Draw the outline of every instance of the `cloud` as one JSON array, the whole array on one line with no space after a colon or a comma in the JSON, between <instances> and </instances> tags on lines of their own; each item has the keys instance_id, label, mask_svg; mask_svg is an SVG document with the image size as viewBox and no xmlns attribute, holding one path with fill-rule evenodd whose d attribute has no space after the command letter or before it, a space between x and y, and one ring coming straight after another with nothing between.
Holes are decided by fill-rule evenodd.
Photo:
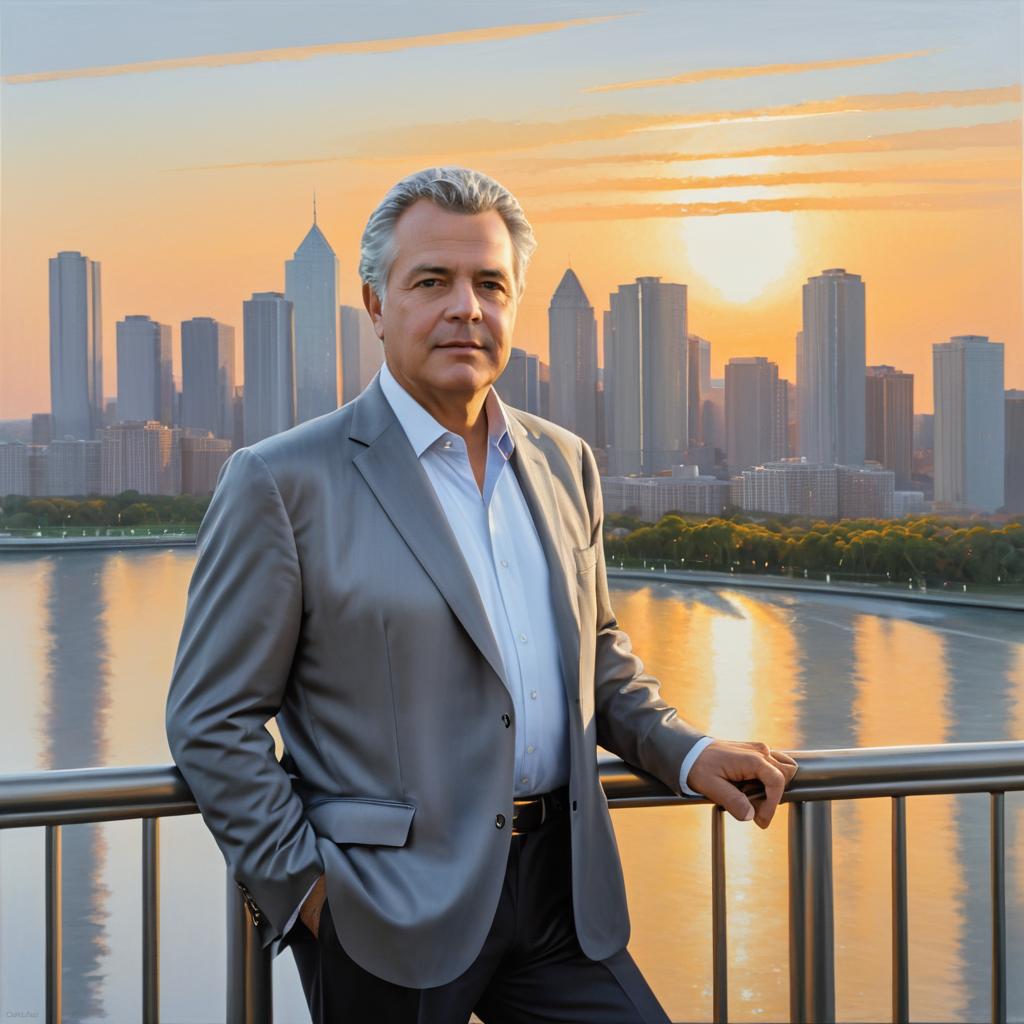
<instances>
[{"instance_id":1,"label":"cloud","mask_svg":"<svg viewBox=\"0 0 1024 1024\"><path fill-rule=\"evenodd\" d=\"M981 106L1021 102L1021 85L1014 85L977 89L889 93L846 96L771 107L696 112L688 115L619 113L549 122L478 119L459 122L405 125L365 134L359 142L349 139L349 155L386 160L401 156L428 160L439 156L449 163L468 154L506 152L585 142L611 141L637 133L769 121L802 117L914 109Z\"/></svg>"},{"instance_id":2,"label":"cloud","mask_svg":"<svg viewBox=\"0 0 1024 1024\"><path fill-rule=\"evenodd\" d=\"M856 58L720 68L697 70L666 77L593 86L581 91L593 93L693 84L711 80L730 80L773 75L804 73L813 71L852 68L926 56L939 51L932 49Z\"/></svg>"},{"instance_id":3,"label":"cloud","mask_svg":"<svg viewBox=\"0 0 1024 1024\"><path fill-rule=\"evenodd\" d=\"M899 183L925 185L989 185L1000 182L1019 182L1021 178L1021 163L1019 159L1008 159L997 163L963 161L878 168L821 170L814 171L675 177L611 178L565 184L533 184L517 190L520 194L545 194L552 195L583 192L641 192L695 190L734 187L768 187L841 183L864 185Z\"/></svg>"},{"instance_id":4,"label":"cloud","mask_svg":"<svg viewBox=\"0 0 1024 1024\"><path fill-rule=\"evenodd\" d=\"M520 38L616 20L627 15L605 15L586 18L528 24L517 24L426 35L289 47L231 53L211 54L122 64L6 75L3 80L8 86L79 79L150 73L198 68L214 68L270 62L302 61L325 56L391 53L411 49L479 43Z\"/></svg>"},{"instance_id":5,"label":"cloud","mask_svg":"<svg viewBox=\"0 0 1024 1024\"><path fill-rule=\"evenodd\" d=\"M1021 121L1016 119L963 126L956 126L871 136L866 138L833 140L824 142L766 146L730 151L645 152L589 155L577 157L521 157L516 164L536 170L561 169L570 166L589 166L595 164L617 164L670 163L759 157L796 157L881 152L894 152L933 149L957 149L977 147L1003 147L1020 148L1022 141Z\"/></svg>"},{"instance_id":6,"label":"cloud","mask_svg":"<svg viewBox=\"0 0 1024 1024\"><path fill-rule=\"evenodd\" d=\"M629 220L657 218L677 219L687 217L769 212L859 210L942 211L1001 207L1010 208L1020 204L1021 194L1019 187L986 192L933 194L913 193L882 196L856 196L786 197L729 202L709 202L685 204L626 204L593 206L559 207L530 211L530 219L534 224L551 222Z\"/></svg>"}]
</instances>

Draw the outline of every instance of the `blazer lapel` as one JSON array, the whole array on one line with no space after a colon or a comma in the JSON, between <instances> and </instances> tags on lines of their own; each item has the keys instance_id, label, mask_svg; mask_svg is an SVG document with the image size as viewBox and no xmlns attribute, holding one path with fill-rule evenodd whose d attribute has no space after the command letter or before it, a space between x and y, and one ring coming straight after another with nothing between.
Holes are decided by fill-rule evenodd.
<instances>
[{"instance_id":1,"label":"blazer lapel","mask_svg":"<svg viewBox=\"0 0 1024 1024\"><path fill-rule=\"evenodd\" d=\"M515 446L512 461L521 489L528 505L549 566L549 577L565 683L569 698L578 696L580 645L579 613L575 593L576 572L574 560L567 557L552 481L552 470L543 452L535 442L527 428L515 417L513 409L503 405L508 421L515 424Z\"/></svg>"},{"instance_id":2,"label":"blazer lapel","mask_svg":"<svg viewBox=\"0 0 1024 1024\"><path fill-rule=\"evenodd\" d=\"M353 462L376 497L388 517L505 687L509 689L500 652L474 580L428 477L375 378L358 399L349 435L368 446L354 457Z\"/></svg>"}]
</instances>

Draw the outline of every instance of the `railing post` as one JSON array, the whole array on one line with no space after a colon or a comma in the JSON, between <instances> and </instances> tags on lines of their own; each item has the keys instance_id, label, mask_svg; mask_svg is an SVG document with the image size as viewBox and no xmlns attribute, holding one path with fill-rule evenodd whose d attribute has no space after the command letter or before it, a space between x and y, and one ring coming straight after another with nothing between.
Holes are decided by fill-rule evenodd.
<instances>
[{"instance_id":1,"label":"railing post","mask_svg":"<svg viewBox=\"0 0 1024 1024\"><path fill-rule=\"evenodd\" d=\"M713 937L713 1024L724 1024L728 1019L728 979L726 893L725 864L724 815L722 806L715 805L712 811L712 911Z\"/></svg>"},{"instance_id":2,"label":"railing post","mask_svg":"<svg viewBox=\"0 0 1024 1024\"><path fill-rule=\"evenodd\" d=\"M142 823L142 1017L144 1024L158 1024L159 1018L159 818L145 818Z\"/></svg>"},{"instance_id":3,"label":"railing post","mask_svg":"<svg viewBox=\"0 0 1024 1024\"><path fill-rule=\"evenodd\" d=\"M45 1007L47 1024L61 1024L62 1018L62 854L62 840L61 825L46 826L45 859L45 882L46 886L45 905L46 918L45 933L45 991L46 1003Z\"/></svg>"},{"instance_id":4,"label":"railing post","mask_svg":"<svg viewBox=\"0 0 1024 1024\"><path fill-rule=\"evenodd\" d=\"M273 1024L271 950L261 948L258 932L251 923L241 894L229 869L227 879L227 1024Z\"/></svg>"},{"instance_id":5,"label":"railing post","mask_svg":"<svg viewBox=\"0 0 1024 1024\"><path fill-rule=\"evenodd\" d=\"M908 890L906 840L906 797L893 797L892 803L891 871L892 897L892 1017L894 1024L909 1024L909 973Z\"/></svg>"},{"instance_id":6,"label":"railing post","mask_svg":"<svg viewBox=\"0 0 1024 1024\"><path fill-rule=\"evenodd\" d=\"M1007 955L1006 944L1005 867L1005 841L1004 792L992 792L990 796L990 846L992 925L992 975L991 1018L994 1024L1007 1024L1006 964Z\"/></svg>"},{"instance_id":7,"label":"railing post","mask_svg":"<svg viewBox=\"0 0 1024 1024\"><path fill-rule=\"evenodd\" d=\"M789 804L790 952L790 1013L793 1024L835 1024L834 932L832 882L831 803L827 801L808 801Z\"/></svg>"}]
</instances>

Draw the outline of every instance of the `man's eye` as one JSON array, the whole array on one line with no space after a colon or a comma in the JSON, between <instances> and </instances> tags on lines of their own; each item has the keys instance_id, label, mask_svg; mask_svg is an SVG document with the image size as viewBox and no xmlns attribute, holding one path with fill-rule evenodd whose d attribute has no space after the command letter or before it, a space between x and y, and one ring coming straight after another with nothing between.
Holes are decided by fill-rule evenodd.
<instances>
[{"instance_id":1,"label":"man's eye","mask_svg":"<svg viewBox=\"0 0 1024 1024\"><path fill-rule=\"evenodd\" d=\"M504 290L503 286L500 282L494 281L484 281L482 283L485 288L497 290Z\"/></svg>"},{"instance_id":2,"label":"man's eye","mask_svg":"<svg viewBox=\"0 0 1024 1024\"><path fill-rule=\"evenodd\" d=\"M417 287L425 286L429 286L431 287L436 284L440 283L439 279L424 279L417 282Z\"/></svg>"}]
</instances>

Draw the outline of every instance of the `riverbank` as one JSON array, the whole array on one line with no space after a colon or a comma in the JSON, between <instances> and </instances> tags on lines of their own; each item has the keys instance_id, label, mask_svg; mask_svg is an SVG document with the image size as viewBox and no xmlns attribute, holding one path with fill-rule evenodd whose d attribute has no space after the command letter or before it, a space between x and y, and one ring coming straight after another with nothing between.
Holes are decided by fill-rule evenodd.
<instances>
[{"instance_id":1,"label":"riverbank","mask_svg":"<svg viewBox=\"0 0 1024 1024\"><path fill-rule=\"evenodd\" d=\"M837 582L778 576L702 571L626 568L619 568L608 565L608 578L666 582L694 585L793 591L936 604L1024 611L1024 588L1005 594L988 591L926 589L882 583ZM32 537L0 537L0 554L67 552L73 550L121 550L195 546L196 534L170 533L102 536Z\"/></svg>"},{"instance_id":2,"label":"riverbank","mask_svg":"<svg viewBox=\"0 0 1024 1024\"><path fill-rule=\"evenodd\" d=\"M1024 611L1024 592L1004 594L966 590L925 590L890 584L856 583L851 581L833 582L776 576L766 576L750 574L654 569L622 569L608 566L607 572L610 579L630 579L648 582L667 582L697 585L792 591L923 603Z\"/></svg>"},{"instance_id":3,"label":"riverbank","mask_svg":"<svg viewBox=\"0 0 1024 1024\"><path fill-rule=\"evenodd\" d=\"M0 554L67 552L71 550L112 550L195 546L196 534L152 534L132 535L44 537L0 537Z\"/></svg>"}]
</instances>

